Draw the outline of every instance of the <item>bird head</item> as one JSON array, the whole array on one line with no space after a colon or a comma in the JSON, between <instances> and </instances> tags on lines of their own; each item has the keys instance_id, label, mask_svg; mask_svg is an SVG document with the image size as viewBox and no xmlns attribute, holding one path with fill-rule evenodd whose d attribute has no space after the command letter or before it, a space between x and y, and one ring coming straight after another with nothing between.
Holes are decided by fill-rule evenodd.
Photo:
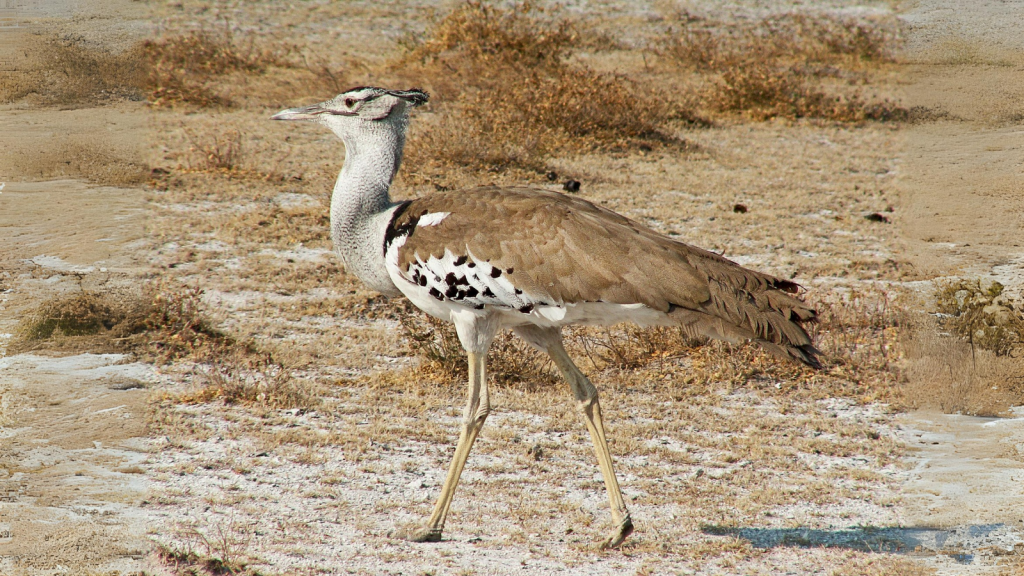
<instances>
[{"instance_id":1,"label":"bird head","mask_svg":"<svg viewBox=\"0 0 1024 576\"><path fill-rule=\"evenodd\" d=\"M275 120L304 120L316 122L326 126L347 142L350 136L356 136L365 131L375 131L387 125L399 126L403 131L408 117L408 110L427 102L429 97L425 91L414 89L401 91L372 87L357 87L340 94L329 100L308 106L286 109L270 117Z\"/></svg>"}]
</instances>

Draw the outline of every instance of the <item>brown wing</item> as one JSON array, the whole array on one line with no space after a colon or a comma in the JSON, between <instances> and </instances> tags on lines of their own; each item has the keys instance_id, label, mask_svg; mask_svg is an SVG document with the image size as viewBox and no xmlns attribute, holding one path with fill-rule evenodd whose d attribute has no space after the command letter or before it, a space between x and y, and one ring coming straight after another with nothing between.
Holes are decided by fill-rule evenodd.
<instances>
[{"instance_id":1,"label":"brown wing","mask_svg":"<svg viewBox=\"0 0 1024 576\"><path fill-rule=\"evenodd\" d=\"M553 303L602 302L625 304L638 303L671 315L692 331L730 340L749 338L785 347L808 348L802 353L790 351L785 355L814 365L811 341L798 323L813 319L816 314L793 295L799 287L791 282L749 270L718 255L669 239L638 223L585 200L547 191L524 188L481 188L439 193L409 202L396 219L392 228L411 230L399 254L398 268L405 270L418 259L443 258L446 249L456 256L470 255L499 269L513 285L535 299ZM435 226L415 226L417 218L430 213L449 213Z\"/></svg>"}]
</instances>

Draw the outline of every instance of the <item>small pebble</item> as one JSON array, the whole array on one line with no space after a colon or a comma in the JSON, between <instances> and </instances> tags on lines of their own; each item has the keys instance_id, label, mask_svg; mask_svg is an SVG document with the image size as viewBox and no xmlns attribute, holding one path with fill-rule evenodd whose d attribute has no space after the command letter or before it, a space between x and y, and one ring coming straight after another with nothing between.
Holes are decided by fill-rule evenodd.
<instances>
[{"instance_id":1,"label":"small pebble","mask_svg":"<svg viewBox=\"0 0 1024 576\"><path fill-rule=\"evenodd\" d=\"M576 180L570 179L565 182L563 186L564 190L571 193L576 193L580 190L580 186L581 186L580 182Z\"/></svg>"},{"instance_id":2,"label":"small pebble","mask_svg":"<svg viewBox=\"0 0 1024 576\"><path fill-rule=\"evenodd\" d=\"M738 203L734 205L733 210L734 213L747 213L748 209L746 205Z\"/></svg>"},{"instance_id":3,"label":"small pebble","mask_svg":"<svg viewBox=\"0 0 1024 576\"><path fill-rule=\"evenodd\" d=\"M872 222L889 223L890 221L887 217L881 214L876 212L877 213L872 213L863 217L867 220Z\"/></svg>"}]
</instances>

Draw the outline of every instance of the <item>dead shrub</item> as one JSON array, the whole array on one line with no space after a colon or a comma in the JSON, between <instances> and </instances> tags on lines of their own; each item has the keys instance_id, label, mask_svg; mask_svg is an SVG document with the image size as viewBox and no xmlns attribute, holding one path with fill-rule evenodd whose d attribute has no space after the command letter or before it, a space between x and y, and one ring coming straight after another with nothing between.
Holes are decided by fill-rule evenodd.
<instances>
[{"instance_id":1,"label":"dead shrub","mask_svg":"<svg viewBox=\"0 0 1024 576\"><path fill-rule=\"evenodd\" d=\"M145 87L149 92L149 101L155 106L166 106L178 103L185 103L201 106L227 106L233 103L230 98L218 93L214 80L218 77L234 72L253 74L263 73L268 67L283 64L288 49L280 47L270 48L257 45L252 37L246 42L237 41L228 28L219 31L209 30L194 31L157 40L147 40L140 45L139 51L146 63Z\"/></svg>"},{"instance_id":2,"label":"dead shrub","mask_svg":"<svg viewBox=\"0 0 1024 576\"><path fill-rule=\"evenodd\" d=\"M238 575L243 576L259 576L260 572L246 565L246 561L250 560L245 552L251 547L252 533L244 534L244 541L237 533L244 531L231 524L226 532L222 526L216 526L216 534L205 535L194 527L181 531L178 536L184 543L183 547L162 544L157 547L156 556L162 564L172 570L174 575L208 576ZM201 544L206 550L205 554L194 552Z\"/></svg>"},{"instance_id":3,"label":"dead shrub","mask_svg":"<svg viewBox=\"0 0 1024 576\"><path fill-rule=\"evenodd\" d=\"M93 104L120 99L140 100L146 98L157 107L183 103L199 106L230 106L236 103L229 95L231 86L221 85L217 79L235 73L259 76L272 66L294 67L286 58L291 48L281 45L258 45L254 38L239 42L228 29L202 30L142 42L120 52L92 47L80 36L59 36L37 40L30 46L24 71L6 74L0 80L0 102L10 102L37 93L45 103L64 106Z\"/></svg>"},{"instance_id":4,"label":"dead shrub","mask_svg":"<svg viewBox=\"0 0 1024 576\"><path fill-rule=\"evenodd\" d=\"M271 409L316 409L320 404L320 389L313 383L296 379L288 369L277 362L269 354L244 354L246 355L215 359L213 365L198 370L197 379L201 387L197 391L175 396L174 401L188 404L221 401L227 404L240 404Z\"/></svg>"},{"instance_id":5,"label":"dead shrub","mask_svg":"<svg viewBox=\"0 0 1024 576\"><path fill-rule=\"evenodd\" d=\"M258 130L244 122L236 122L222 114L212 116L189 115L178 124L180 130L169 130L164 138L168 149L164 159L173 163L165 166L171 171L160 174L155 186L160 189L184 184L183 189L209 190L210 185L207 176L221 180L278 182L303 180L303 176L289 172L299 164L294 155L295 148L266 141ZM241 185L232 185L232 189L241 189Z\"/></svg>"},{"instance_id":6,"label":"dead shrub","mask_svg":"<svg viewBox=\"0 0 1024 576\"><path fill-rule=\"evenodd\" d=\"M0 84L0 102L12 102L36 93L47 105L72 106L93 105L115 100L140 100L143 96L144 64L138 52L131 50L120 52L90 46L83 37L74 35L49 36L31 39L26 51L27 60L21 70L5 74Z\"/></svg>"},{"instance_id":7,"label":"dead shrub","mask_svg":"<svg viewBox=\"0 0 1024 576\"><path fill-rule=\"evenodd\" d=\"M770 66L754 66L731 69L722 74L720 87L713 105L720 111L739 111L746 112L755 119L762 120L777 116L792 117L790 118L810 116L815 112L823 112L823 103L829 99L824 93L808 88L800 77L791 70L780 70Z\"/></svg>"},{"instance_id":8,"label":"dead shrub","mask_svg":"<svg viewBox=\"0 0 1024 576\"><path fill-rule=\"evenodd\" d=\"M947 413L958 413L985 416L1004 416L1008 408L1024 403L1024 361L1020 358L996 354L992 351L977 347L945 331L933 317L920 315L906 337L906 366L908 403L913 407L937 409Z\"/></svg>"},{"instance_id":9,"label":"dead shrub","mask_svg":"<svg viewBox=\"0 0 1024 576\"><path fill-rule=\"evenodd\" d=\"M540 9L524 3L507 10L471 1L456 9L435 24L422 39L406 42L407 52L392 68L401 68L406 76L427 79L438 96L435 107L443 118L426 130L412 135L417 144L411 145L407 162L413 172L438 162L494 171L512 167L539 170L548 154L681 143L661 128L668 118L690 118L689 113L672 104L673 100L649 96L622 76L600 74L565 59L578 44L578 36L570 21L543 21Z\"/></svg>"},{"instance_id":10,"label":"dead shrub","mask_svg":"<svg viewBox=\"0 0 1024 576\"><path fill-rule=\"evenodd\" d=\"M518 3L509 10L471 0L450 12L432 26L422 38L408 37L399 43L407 52L407 61L433 60L443 56L461 55L474 62L502 65L509 60L521 59L533 65L559 66L578 40L578 34L572 23L566 20L543 22L538 17L544 11L529 2Z\"/></svg>"},{"instance_id":11,"label":"dead shrub","mask_svg":"<svg viewBox=\"0 0 1024 576\"><path fill-rule=\"evenodd\" d=\"M1003 294L1003 286L996 281L985 286L980 279L957 279L940 284L935 295L935 314L919 314L906 335L908 399L912 406L939 409L945 412L990 416L1005 415L1007 408L1024 403L1024 344L1021 337L1024 332L1024 311L1021 304Z\"/></svg>"},{"instance_id":12,"label":"dead shrub","mask_svg":"<svg viewBox=\"0 0 1024 576\"><path fill-rule=\"evenodd\" d=\"M423 362L427 375L446 383L464 383L468 373L468 360L452 323L439 320L423 313L406 301L397 308L397 316L405 336L414 352ZM531 388L550 384L556 381L550 362L543 358L526 343L514 337L511 332L505 331L496 338L488 354L487 371L489 379L497 384L506 386L521 384Z\"/></svg>"},{"instance_id":13,"label":"dead shrub","mask_svg":"<svg viewBox=\"0 0 1024 576\"><path fill-rule=\"evenodd\" d=\"M662 39L662 53L668 56L678 64L702 71L714 71L722 69L728 66L727 62L735 56L722 48L723 41L718 35L707 29L696 29L687 27L677 34L670 30L668 35Z\"/></svg>"},{"instance_id":14,"label":"dead shrub","mask_svg":"<svg viewBox=\"0 0 1024 576\"><path fill-rule=\"evenodd\" d=\"M856 385L869 393L891 398L898 397L897 384L900 378L899 362L902 352L901 331L907 327L909 319L899 297L882 288L870 288L810 299L818 314L818 322L808 325L808 331L826 358L826 368L834 375L852 379Z\"/></svg>"},{"instance_id":15,"label":"dead shrub","mask_svg":"<svg viewBox=\"0 0 1024 576\"><path fill-rule=\"evenodd\" d=\"M93 293L83 293L69 298L48 301L41 306L34 319L23 327L20 335L27 340L47 340L56 334L70 336L92 335L104 331L108 331L124 319L123 311L117 311L103 298Z\"/></svg>"},{"instance_id":16,"label":"dead shrub","mask_svg":"<svg viewBox=\"0 0 1024 576\"><path fill-rule=\"evenodd\" d=\"M969 280L959 279L941 284L936 294L936 308L939 326L973 346L992 351L998 356L1021 356L1024 351L1024 305L1009 298L1003 294L1004 285L994 281L983 289L980 279Z\"/></svg>"},{"instance_id":17,"label":"dead shrub","mask_svg":"<svg viewBox=\"0 0 1024 576\"><path fill-rule=\"evenodd\" d=\"M570 347L588 359L591 365L598 370L612 367L618 369L628 369L645 367L653 365L659 367L665 363L684 357L693 350L707 344L707 339L689 337L681 329L666 327L644 328L631 324L623 324L611 327L575 327L570 330L567 339Z\"/></svg>"},{"instance_id":18,"label":"dead shrub","mask_svg":"<svg viewBox=\"0 0 1024 576\"><path fill-rule=\"evenodd\" d=\"M721 112L741 112L756 120L765 120L776 117L792 118L818 118L842 122L860 122L866 120L889 121L904 121L910 118L908 111L888 101L869 103L858 94L846 95L834 95L809 85L806 80L806 74L793 67L780 68L769 65L750 64L728 70L722 74L715 92L708 96L708 100L712 107Z\"/></svg>"},{"instance_id":19,"label":"dead shrub","mask_svg":"<svg viewBox=\"0 0 1024 576\"><path fill-rule=\"evenodd\" d=\"M861 20L857 18L823 14L806 14L790 13L767 18L755 25L755 35L770 38L777 53L786 53L809 61L832 62L844 58L852 58L865 61L882 62L892 61L900 40L898 24L892 20Z\"/></svg>"},{"instance_id":20,"label":"dead shrub","mask_svg":"<svg viewBox=\"0 0 1024 576\"><path fill-rule=\"evenodd\" d=\"M304 69L313 76L309 91L324 93L328 98L352 88L352 82L349 78L349 73L347 69L341 69L331 66L329 62L321 58L316 59L312 62L303 57L302 61ZM349 62L349 67L354 68L360 65L358 61Z\"/></svg>"},{"instance_id":21,"label":"dead shrub","mask_svg":"<svg viewBox=\"0 0 1024 576\"><path fill-rule=\"evenodd\" d=\"M189 143L184 168L189 171L202 172L228 172L241 170L245 151L241 133L237 130L229 130L221 132L208 131L200 134L191 130L183 128Z\"/></svg>"},{"instance_id":22,"label":"dead shrub","mask_svg":"<svg viewBox=\"0 0 1024 576\"><path fill-rule=\"evenodd\" d=\"M725 23L691 18L677 31L671 28L660 42L661 53L680 65L703 70L721 71L747 63L769 61L784 64L829 64L849 66L861 62L891 62L899 45L899 27L894 21L860 20L850 17L790 13L768 17L745 24Z\"/></svg>"},{"instance_id":23,"label":"dead shrub","mask_svg":"<svg viewBox=\"0 0 1024 576\"><path fill-rule=\"evenodd\" d=\"M181 357L203 357L239 346L233 339L215 329L202 312L201 289L153 283L137 293L123 292L98 293L87 291L48 300L21 322L16 330L16 337L8 351L15 353L33 350L89 350L132 351L150 359L164 362Z\"/></svg>"},{"instance_id":24,"label":"dead shrub","mask_svg":"<svg viewBox=\"0 0 1024 576\"><path fill-rule=\"evenodd\" d=\"M866 22L848 18L789 14L760 20L748 25L727 27L723 24L701 21L700 28L688 25L678 32L671 31L661 42L661 53L674 63L711 77L703 98L709 108L718 112L740 112L758 121L777 117L796 118L819 118L841 122L880 121L906 121L910 116L906 110L888 101L872 102L855 93L834 93L818 85L823 77L846 78L852 85L863 81L865 63L889 62L898 39L897 27L886 22Z\"/></svg>"}]
</instances>

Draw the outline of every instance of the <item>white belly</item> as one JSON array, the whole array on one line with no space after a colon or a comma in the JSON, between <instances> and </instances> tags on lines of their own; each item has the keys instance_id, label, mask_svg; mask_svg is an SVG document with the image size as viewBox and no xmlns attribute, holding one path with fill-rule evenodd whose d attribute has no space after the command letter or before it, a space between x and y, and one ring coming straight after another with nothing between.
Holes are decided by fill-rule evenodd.
<instances>
[{"instance_id":1,"label":"white belly","mask_svg":"<svg viewBox=\"0 0 1024 576\"><path fill-rule=\"evenodd\" d=\"M617 304L601 302L589 302L559 306L535 306L530 312L525 313L506 307L488 305L481 309L448 300L440 300L428 293L427 289L400 277L392 277L397 287L416 306L432 316L445 321L455 321L453 314L473 313L482 316L500 316L500 326L507 328L524 325L535 325L543 327L560 327L570 325L599 325L608 326L625 322L631 322L642 326L675 325L666 314L640 304Z\"/></svg>"}]
</instances>

